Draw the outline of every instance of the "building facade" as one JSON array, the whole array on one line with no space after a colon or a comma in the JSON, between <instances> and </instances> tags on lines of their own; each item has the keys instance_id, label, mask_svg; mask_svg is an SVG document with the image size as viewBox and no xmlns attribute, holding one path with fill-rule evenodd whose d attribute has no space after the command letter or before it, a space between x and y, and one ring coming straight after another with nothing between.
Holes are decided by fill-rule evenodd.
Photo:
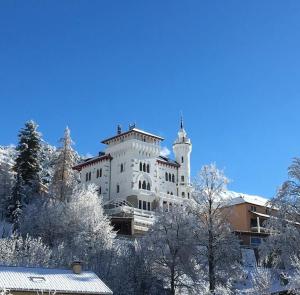
<instances>
[{"instance_id":1,"label":"building facade","mask_svg":"<svg viewBox=\"0 0 300 295\"><path fill-rule=\"evenodd\" d=\"M124 133L118 125L117 134L102 141L106 146L105 152L100 152L98 156L87 159L74 167L80 174L81 181L86 185L93 184L98 188L99 194L103 196L105 207L110 215L114 217L115 224L120 231L132 232L134 228L136 232L147 230L148 225L152 223L153 211L158 208L162 208L168 211L174 204L190 199L192 190L190 175L190 157L192 149L191 140L188 138L181 119L180 128L176 139L173 145L173 149L175 160L169 158L161 155L162 152L161 143L164 139L160 136L149 133L132 126Z\"/></svg>"}]
</instances>

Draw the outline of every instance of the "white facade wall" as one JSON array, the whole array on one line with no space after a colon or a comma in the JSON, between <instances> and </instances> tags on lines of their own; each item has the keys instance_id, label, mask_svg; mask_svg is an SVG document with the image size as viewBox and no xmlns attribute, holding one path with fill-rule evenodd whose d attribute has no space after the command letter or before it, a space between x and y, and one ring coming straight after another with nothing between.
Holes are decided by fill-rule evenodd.
<instances>
[{"instance_id":1,"label":"white facade wall","mask_svg":"<svg viewBox=\"0 0 300 295\"><path fill-rule=\"evenodd\" d=\"M170 206L174 203L182 201L182 192L185 191L185 197L188 197L190 190L190 166L189 162L191 150L191 145L187 146L177 145L174 149L176 160L179 161L182 156L187 160L182 163L177 163L164 158L159 158L161 149L158 140L153 139L149 136L133 132L121 134L115 138L110 139L104 155L104 160L100 156L87 161L86 163L80 164L81 181L87 185L93 183L99 188L101 187L101 194L105 202L116 200L137 200L135 204L137 208L147 202L147 209L153 210L155 203L161 206ZM184 183L180 182L180 175L184 175L185 179ZM102 169L101 177L99 174L100 169ZM89 180L89 173L91 173L91 177ZM146 171L143 170L145 164ZM110 154L111 158L106 157ZM86 174L88 178L86 182Z\"/></svg>"}]
</instances>

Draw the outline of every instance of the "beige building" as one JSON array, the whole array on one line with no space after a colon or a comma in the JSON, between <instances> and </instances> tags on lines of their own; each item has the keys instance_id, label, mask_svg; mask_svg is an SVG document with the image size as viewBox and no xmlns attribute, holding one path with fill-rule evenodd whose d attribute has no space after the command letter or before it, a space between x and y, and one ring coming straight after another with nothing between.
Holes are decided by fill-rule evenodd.
<instances>
[{"instance_id":1,"label":"beige building","mask_svg":"<svg viewBox=\"0 0 300 295\"><path fill-rule=\"evenodd\" d=\"M232 226L235 232L241 240L242 244L246 246L257 247L261 244L262 240L268 235L268 231L265 227L265 221L269 218L272 213L272 211L269 204L268 205L269 200L259 196L243 194L233 192L229 192L231 198L226 207L230 209L228 212L228 220Z\"/></svg>"}]
</instances>

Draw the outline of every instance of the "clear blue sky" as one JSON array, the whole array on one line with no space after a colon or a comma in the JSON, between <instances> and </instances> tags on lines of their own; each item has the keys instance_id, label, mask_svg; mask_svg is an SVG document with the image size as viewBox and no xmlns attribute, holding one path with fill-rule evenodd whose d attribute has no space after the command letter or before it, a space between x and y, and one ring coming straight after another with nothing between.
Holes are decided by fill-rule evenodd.
<instances>
[{"instance_id":1,"label":"clear blue sky","mask_svg":"<svg viewBox=\"0 0 300 295\"><path fill-rule=\"evenodd\" d=\"M102 149L100 140L115 133L118 122L125 128L132 122L136 122L138 127L166 137L164 144L170 148L178 130L180 110L184 115L185 127L193 142L192 165L193 175L205 163L216 162L232 181L230 188L239 191L272 197L277 187L286 177L286 169L292 158L300 154L300 1L229 1L177 1L173 0L131 1L17 1L0 1L0 145L16 143L18 131L28 119L37 120L45 139L55 145L67 124L70 128L78 151L83 154L89 153L93 154Z\"/></svg>"}]
</instances>

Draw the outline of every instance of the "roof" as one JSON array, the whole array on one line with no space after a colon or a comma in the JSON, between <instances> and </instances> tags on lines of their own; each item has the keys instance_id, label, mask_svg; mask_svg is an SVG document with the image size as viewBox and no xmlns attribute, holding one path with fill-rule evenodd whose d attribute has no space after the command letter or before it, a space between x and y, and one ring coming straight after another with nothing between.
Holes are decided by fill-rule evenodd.
<instances>
[{"instance_id":1,"label":"roof","mask_svg":"<svg viewBox=\"0 0 300 295\"><path fill-rule=\"evenodd\" d=\"M69 293L92 294L113 294L111 290L107 287L95 273L88 271L84 271L80 274L76 274L70 269L39 268L26 267L0 266L0 286L11 291L35 291L40 290L47 291L55 291L58 293Z\"/></svg>"},{"instance_id":2,"label":"roof","mask_svg":"<svg viewBox=\"0 0 300 295\"><path fill-rule=\"evenodd\" d=\"M137 128L133 128L127 131L116 135L112 137L106 139L102 141L101 142L101 143L108 144L110 141L125 135L136 132L137 133L147 136L157 139L162 140L164 140L165 139L161 137L144 131Z\"/></svg>"},{"instance_id":3,"label":"roof","mask_svg":"<svg viewBox=\"0 0 300 295\"><path fill-rule=\"evenodd\" d=\"M102 155L86 159L81 162L77 165L72 168L75 170L76 170L80 171L83 167L91 165L96 163L99 162L106 160L111 160L112 158L110 154Z\"/></svg>"},{"instance_id":4,"label":"roof","mask_svg":"<svg viewBox=\"0 0 300 295\"><path fill-rule=\"evenodd\" d=\"M231 191L226 191L225 195L228 197L228 201L226 204L227 206L231 206L244 203L248 203L260 206L268 206L269 199L264 198L260 196L254 195L250 195L242 193L239 193Z\"/></svg>"},{"instance_id":5,"label":"roof","mask_svg":"<svg viewBox=\"0 0 300 295\"><path fill-rule=\"evenodd\" d=\"M157 162L164 164L173 166L180 167L180 164L177 164L179 163L175 161L163 156L159 156L157 159Z\"/></svg>"}]
</instances>

